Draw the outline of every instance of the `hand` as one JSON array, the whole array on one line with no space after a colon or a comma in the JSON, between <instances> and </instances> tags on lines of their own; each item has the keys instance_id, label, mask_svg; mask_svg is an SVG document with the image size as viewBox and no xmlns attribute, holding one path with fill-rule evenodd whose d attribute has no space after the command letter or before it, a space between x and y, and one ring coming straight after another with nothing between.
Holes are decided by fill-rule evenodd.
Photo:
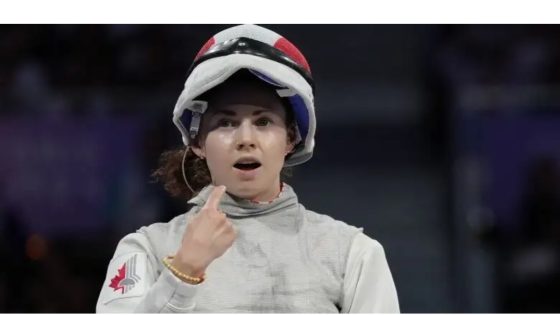
<instances>
[{"instance_id":1,"label":"hand","mask_svg":"<svg viewBox=\"0 0 560 315\"><path fill-rule=\"evenodd\" d=\"M176 268L186 274L195 277L201 277L212 261L224 254L227 249L231 247L236 237L236 233L231 222L227 218L225 214L218 209L219 204L222 197L226 190L226 186L216 186L213 190L204 206L201 209L189 222L182 240L182 244L171 263Z\"/></svg>"}]
</instances>

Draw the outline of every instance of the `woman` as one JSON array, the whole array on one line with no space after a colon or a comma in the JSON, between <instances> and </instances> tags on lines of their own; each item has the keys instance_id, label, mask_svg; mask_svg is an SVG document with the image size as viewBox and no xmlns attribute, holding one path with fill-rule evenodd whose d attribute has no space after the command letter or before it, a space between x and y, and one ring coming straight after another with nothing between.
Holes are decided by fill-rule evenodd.
<instances>
[{"instance_id":1,"label":"woman","mask_svg":"<svg viewBox=\"0 0 560 315\"><path fill-rule=\"evenodd\" d=\"M281 172L284 167L303 163L311 158L314 146L315 118L313 104L313 82L307 61L295 46L274 32L255 25L241 25L221 31L206 43L196 57L174 111L174 121L181 132L185 148L164 154L157 175L172 194L185 197L194 192L191 210L167 223L152 224L124 237L119 244L110 265L97 305L97 312L399 312L395 287L381 245L364 234L357 228L305 209L290 186L281 182Z\"/></svg>"}]
</instances>

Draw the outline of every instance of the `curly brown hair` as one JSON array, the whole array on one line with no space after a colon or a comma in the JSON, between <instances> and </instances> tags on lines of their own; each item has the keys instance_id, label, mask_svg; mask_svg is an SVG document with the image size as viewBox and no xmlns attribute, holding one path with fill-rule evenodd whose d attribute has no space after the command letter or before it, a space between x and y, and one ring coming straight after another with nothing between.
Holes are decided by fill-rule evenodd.
<instances>
[{"instance_id":1,"label":"curly brown hair","mask_svg":"<svg viewBox=\"0 0 560 315\"><path fill-rule=\"evenodd\" d=\"M159 158L158 167L152 174L155 181L163 183L165 190L169 192L172 197L176 197L184 200L188 200L194 196L203 188L211 183L212 179L206 161L200 158L194 153L190 147L186 146L169 150L162 153ZM284 109L286 113L286 123L289 142L295 142L296 138L296 124L293 110L288 100L284 98L280 98ZM254 84L263 84L272 89L272 87L247 71L240 71L231 77L225 82L240 81L245 83L250 82ZM281 173L282 180L284 180L292 175L292 170L289 168L284 168ZM214 95L214 89L202 95L200 99L213 99ZM183 177L183 157L184 159L184 165L185 175L193 191L187 186ZM198 136L191 142L198 144L199 140ZM286 159L290 157L291 154L287 154Z\"/></svg>"}]
</instances>

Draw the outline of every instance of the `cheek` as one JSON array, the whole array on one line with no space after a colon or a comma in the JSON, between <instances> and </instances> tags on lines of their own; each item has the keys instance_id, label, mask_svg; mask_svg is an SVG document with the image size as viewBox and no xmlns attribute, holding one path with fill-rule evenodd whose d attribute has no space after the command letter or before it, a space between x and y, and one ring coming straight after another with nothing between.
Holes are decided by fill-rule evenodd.
<instances>
[{"instance_id":1,"label":"cheek","mask_svg":"<svg viewBox=\"0 0 560 315\"><path fill-rule=\"evenodd\" d=\"M227 158L229 157L228 152L231 145L231 138L227 135L216 133L209 133L205 141L204 146L204 151L206 155L206 159L209 167L211 171L216 170L229 164Z\"/></svg>"},{"instance_id":2,"label":"cheek","mask_svg":"<svg viewBox=\"0 0 560 315\"><path fill-rule=\"evenodd\" d=\"M232 142L232 138L231 135L224 133L212 132L207 135L205 142L205 150L209 156L222 153L228 150Z\"/></svg>"},{"instance_id":3,"label":"cheek","mask_svg":"<svg viewBox=\"0 0 560 315\"><path fill-rule=\"evenodd\" d=\"M266 138L265 150L270 159L273 159L283 164L285 155L289 151L287 135L285 131L278 131L273 133Z\"/></svg>"}]
</instances>

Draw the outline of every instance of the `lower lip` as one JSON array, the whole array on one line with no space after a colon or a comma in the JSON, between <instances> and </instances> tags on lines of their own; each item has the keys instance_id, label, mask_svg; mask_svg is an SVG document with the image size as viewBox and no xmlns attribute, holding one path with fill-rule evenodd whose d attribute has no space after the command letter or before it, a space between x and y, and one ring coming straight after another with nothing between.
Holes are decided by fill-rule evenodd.
<instances>
[{"instance_id":1,"label":"lower lip","mask_svg":"<svg viewBox=\"0 0 560 315\"><path fill-rule=\"evenodd\" d=\"M235 172L240 176L242 180L251 180L255 179L262 166L259 166L258 168L250 170L243 170L236 168L234 168Z\"/></svg>"}]
</instances>

